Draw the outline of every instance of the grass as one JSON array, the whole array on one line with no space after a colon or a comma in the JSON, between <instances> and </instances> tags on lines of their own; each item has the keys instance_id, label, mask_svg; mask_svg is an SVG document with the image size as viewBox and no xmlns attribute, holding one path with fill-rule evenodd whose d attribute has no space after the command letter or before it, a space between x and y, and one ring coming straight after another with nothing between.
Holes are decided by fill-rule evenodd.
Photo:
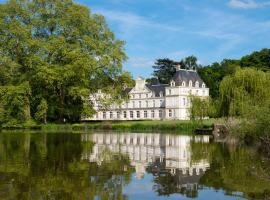
<instances>
[{"instance_id":1,"label":"grass","mask_svg":"<svg viewBox=\"0 0 270 200\"><path fill-rule=\"evenodd\" d=\"M42 130L51 131L79 131L100 130L104 130L127 131L133 131L131 132L137 131L141 132L142 131L152 131L159 132L168 131L172 131L192 133L195 128L202 127L211 127L215 120L209 119L210 120L205 120L201 123L190 121L182 121L178 120L170 121L113 121L95 122L91 122L75 124L50 124L42 125L41 128Z\"/></svg>"},{"instance_id":2,"label":"grass","mask_svg":"<svg viewBox=\"0 0 270 200\"><path fill-rule=\"evenodd\" d=\"M85 132L93 130L110 130L114 131L143 132L175 132L188 133L192 133L194 129L204 127L205 128L211 127L215 123L219 121L215 119L208 119L201 122L197 121L183 120L174 120L154 121L150 120L146 121L107 121L91 122L87 122L75 124L56 124L52 123L40 125L32 124L28 124L9 126L3 126L2 129L5 130L33 130L52 131L57 132L62 131L66 132L67 131L74 131Z\"/></svg>"}]
</instances>

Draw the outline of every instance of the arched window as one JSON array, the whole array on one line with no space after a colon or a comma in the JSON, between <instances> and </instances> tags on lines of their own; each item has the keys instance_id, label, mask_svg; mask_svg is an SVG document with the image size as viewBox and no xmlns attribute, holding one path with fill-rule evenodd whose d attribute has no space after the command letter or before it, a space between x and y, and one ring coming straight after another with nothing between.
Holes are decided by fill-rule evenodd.
<instances>
[{"instance_id":1,"label":"arched window","mask_svg":"<svg viewBox=\"0 0 270 200\"><path fill-rule=\"evenodd\" d=\"M205 88L205 83L203 83L202 86L202 88Z\"/></svg>"},{"instance_id":2,"label":"arched window","mask_svg":"<svg viewBox=\"0 0 270 200\"><path fill-rule=\"evenodd\" d=\"M183 81L182 84L183 87L187 86L186 85L185 81Z\"/></svg>"},{"instance_id":3,"label":"arched window","mask_svg":"<svg viewBox=\"0 0 270 200\"><path fill-rule=\"evenodd\" d=\"M173 81L171 81L171 86L174 87L175 86L175 82Z\"/></svg>"},{"instance_id":4,"label":"arched window","mask_svg":"<svg viewBox=\"0 0 270 200\"><path fill-rule=\"evenodd\" d=\"M199 87L199 82L197 80L195 83L195 87Z\"/></svg>"},{"instance_id":5,"label":"arched window","mask_svg":"<svg viewBox=\"0 0 270 200\"><path fill-rule=\"evenodd\" d=\"M192 87L192 81L190 79L189 83L189 87Z\"/></svg>"}]
</instances>

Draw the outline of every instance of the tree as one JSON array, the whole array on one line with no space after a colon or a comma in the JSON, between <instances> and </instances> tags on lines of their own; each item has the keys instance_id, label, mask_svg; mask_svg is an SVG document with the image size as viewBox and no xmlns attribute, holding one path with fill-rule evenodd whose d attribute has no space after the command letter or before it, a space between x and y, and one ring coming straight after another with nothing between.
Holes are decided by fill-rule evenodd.
<instances>
[{"instance_id":1,"label":"tree","mask_svg":"<svg viewBox=\"0 0 270 200\"><path fill-rule=\"evenodd\" d=\"M183 59L182 59L180 63L181 63L182 67L188 70L197 70L199 67L200 65L196 62L198 61L196 57L192 55L187 57Z\"/></svg>"},{"instance_id":2,"label":"tree","mask_svg":"<svg viewBox=\"0 0 270 200\"><path fill-rule=\"evenodd\" d=\"M12 125L20 123L25 122L31 118L30 113L30 108L29 99L31 95L30 85L26 82L18 86L0 86L0 124L2 123Z\"/></svg>"},{"instance_id":3,"label":"tree","mask_svg":"<svg viewBox=\"0 0 270 200\"><path fill-rule=\"evenodd\" d=\"M212 110L213 108L211 104L211 99L209 98L203 98L196 96L191 95L189 98L190 100L191 105L189 109L189 113L190 119L195 120L200 120L201 123L202 121L202 120L212 114Z\"/></svg>"},{"instance_id":4,"label":"tree","mask_svg":"<svg viewBox=\"0 0 270 200\"><path fill-rule=\"evenodd\" d=\"M257 106L261 107L269 100L270 88L270 74L262 71L250 68L244 69L239 69L232 75L226 76L222 81L220 85L220 112L222 116L243 116L252 110Z\"/></svg>"},{"instance_id":5,"label":"tree","mask_svg":"<svg viewBox=\"0 0 270 200\"><path fill-rule=\"evenodd\" d=\"M4 72L0 77L0 84L11 84L18 85L28 80L32 93L30 100L31 111L32 115L37 112L41 99L46 99L48 106L48 119L62 121L66 119L69 121L76 121L80 119L81 114L84 110L85 106L85 99L87 99L90 93L94 93L99 89L110 93L112 100L118 99L123 94L118 92L123 90L124 84L118 80L123 80L126 84L130 84L131 76L122 70L122 63L126 58L124 51L124 42L116 39L113 33L107 25L103 16L91 13L87 7L76 4L71 0L52 0L44 1L40 0L28 1L21 0L15 1L10 0L6 3L0 5L0 67ZM86 106L91 107L91 102ZM16 73L12 77L12 71Z\"/></svg>"},{"instance_id":6,"label":"tree","mask_svg":"<svg viewBox=\"0 0 270 200\"><path fill-rule=\"evenodd\" d=\"M241 67L251 67L265 71L269 71L270 69L270 49L265 48L260 51L256 51L252 53L249 55L242 57L240 60Z\"/></svg>"},{"instance_id":7,"label":"tree","mask_svg":"<svg viewBox=\"0 0 270 200\"><path fill-rule=\"evenodd\" d=\"M47 115L48 107L47 103L45 99L42 99L38 107L37 108L37 112L35 114L35 119L38 121L46 124L47 122Z\"/></svg>"},{"instance_id":8,"label":"tree","mask_svg":"<svg viewBox=\"0 0 270 200\"><path fill-rule=\"evenodd\" d=\"M160 83L164 84L169 83L169 82L173 75L176 71L175 67L176 63L176 62L167 58L162 58L164 59L157 59L154 66L153 65L154 71L153 75L157 77L158 77Z\"/></svg>"}]
</instances>

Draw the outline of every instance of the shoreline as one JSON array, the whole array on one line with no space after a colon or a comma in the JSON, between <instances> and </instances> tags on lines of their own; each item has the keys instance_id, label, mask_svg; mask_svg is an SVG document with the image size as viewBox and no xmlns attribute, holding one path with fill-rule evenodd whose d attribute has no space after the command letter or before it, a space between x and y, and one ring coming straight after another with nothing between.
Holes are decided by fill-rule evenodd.
<instances>
[{"instance_id":1,"label":"shoreline","mask_svg":"<svg viewBox=\"0 0 270 200\"><path fill-rule=\"evenodd\" d=\"M0 130L26 130L49 131L83 131L100 130L105 131L103 130L114 131L128 131L132 132L137 131L141 132L143 131L148 132L152 131L159 132L169 131L170 132L181 132L192 133L197 128L207 128L212 127L215 121L214 119L208 119L201 122L197 121L183 121L177 120L169 121L113 121L91 122L86 122L70 124L57 124L53 123L37 125L28 125L6 126L1 126Z\"/></svg>"}]
</instances>

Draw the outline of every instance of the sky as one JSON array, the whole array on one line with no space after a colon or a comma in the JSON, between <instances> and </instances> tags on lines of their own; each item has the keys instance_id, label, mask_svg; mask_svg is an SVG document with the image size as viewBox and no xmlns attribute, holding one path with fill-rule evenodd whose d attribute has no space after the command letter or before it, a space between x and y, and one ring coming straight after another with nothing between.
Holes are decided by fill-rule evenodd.
<instances>
[{"instance_id":1,"label":"sky","mask_svg":"<svg viewBox=\"0 0 270 200\"><path fill-rule=\"evenodd\" d=\"M125 49L128 59L124 64L124 70L131 72L134 78L139 76L150 77L153 71L152 66L157 58L167 58L178 60L190 55L195 55L198 59L200 64L207 65L217 61L218 62L225 58L235 59L259 50L263 48L270 48L270 0L75 0L75 2L88 6L93 13L103 14L110 28L114 31L117 38L126 42Z\"/></svg>"},{"instance_id":2,"label":"sky","mask_svg":"<svg viewBox=\"0 0 270 200\"><path fill-rule=\"evenodd\" d=\"M99 13L104 15L110 27L115 33L117 38L126 41L125 49L128 57L128 61L124 63L124 69L131 72L135 79L137 76L150 77L153 71L152 66L157 58L168 58L178 60L190 55L195 55L201 64L206 65L227 58L239 58L254 51L264 48L270 48L270 0L164 0L77 0L77 2L89 6L94 13Z\"/></svg>"}]
</instances>

